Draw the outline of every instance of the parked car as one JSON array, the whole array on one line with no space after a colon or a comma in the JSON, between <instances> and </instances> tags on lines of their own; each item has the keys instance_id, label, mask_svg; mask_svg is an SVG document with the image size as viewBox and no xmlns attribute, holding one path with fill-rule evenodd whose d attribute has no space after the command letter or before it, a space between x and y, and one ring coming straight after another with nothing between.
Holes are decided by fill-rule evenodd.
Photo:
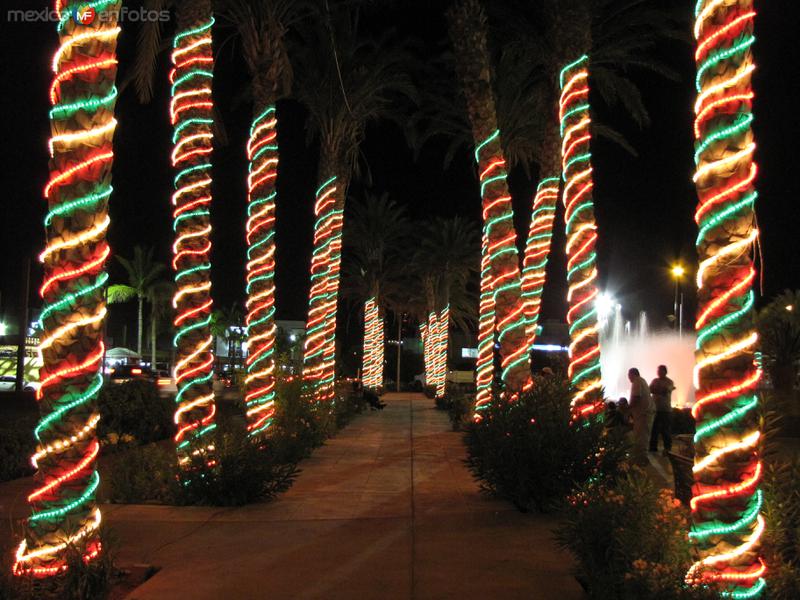
<instances>
[{"instance_id":1,"label":"parked car","mask_svg":"<svg viewBox=\"0 0 800 600\"><path fill-rule=\"evenodd\" d=\"M16 388L16 376L0 376L0 392L13 392ZM38 386L35 382L23 381L23 391L28 392L35 392Z\"/></svg>"},{"instance_id":2,"label":"parked car","mask_svg":"<svg viewBox=\"0 0 800 600\"><path fill-rule=\"evenodd\" d=\"M159 370L157 373L157 377L156 382L161 396L174 396L177 392L177 386L174 379L168 370Z\"/></svg>"},{"instance_id":3,"label":"parked car","mask_svg":"<svg viewBox=\"0 0 800 600\"><path fill-rule=\"evenodd\" d=\"M150 368L139 365L119 365L111 370L109 377L109 382L115 384L123 383L134 379L156 381L156 375Z\"/></svg>"}]
</instances>

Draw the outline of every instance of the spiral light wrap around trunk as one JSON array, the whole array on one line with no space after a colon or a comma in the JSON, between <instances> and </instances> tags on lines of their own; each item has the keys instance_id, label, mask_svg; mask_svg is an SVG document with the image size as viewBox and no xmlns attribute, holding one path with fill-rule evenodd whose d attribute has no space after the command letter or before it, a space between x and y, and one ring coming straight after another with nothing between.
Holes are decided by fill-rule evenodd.
<instances>
[{"instance_id":1,"label":"spiral light wrap around trunk","mask_svg":"<svg viewBox=\"0 0 800 600\"><path fill-rule=\"evenodd\" d=\"M334 396L335 362L335 331L342 239L343 213L343 189L339 187L336 176L331 176L316 191L314 239L311 266L311 287L309 295L309 309L304 356L303 377L307 393L318 403L330 402Z\"/></svg>"},{"instance_id":2,"label":"spiral light wrap around trunk","mask_svg":"<svg viewBox=\"0 0 800 600\"><path fill-rule=\"evenodd\" d=\"M687 582L719 586L725 598L754 598L763 594L765 565L759 554L760 539L765 528L760 511L764 499L759 486L762 470L756 388L762 373L753 360L758 338L752 320L754 297L752 287L755 275L751 251L759 233L755 226L754 204L757 196L753 183L755 176L751 75L755 67L752 56L754 13L752 0L701 0L696 4L695 23L697 77L695 110L696 170L694 177L699 200L695 217L699 228L697 247L700 262L697 276L698 294L697 343L695 377L697 392L693 413L697 422L692 507L693 525L690 533L698 559L687 574Z\"/></svg>"},{"instance_id":3,"label":"spiral light wrap around trunk","mask_svg":"<svg viewBox=\"0 0 800 600\"><path fill-rule=\"evenodd\" d=\"M441 310L436 319L436 337L433 347L433 353L435 384L436 388L435 395L438 398L444 397L446 390L447 368L447 359L449 335L449 304Z\"/></svg>"},{"instance_id":4,"label":"spiral light wrap around trunk","mask_svg":"<svg viewBox=\"0 0 800 600\"><path fill-rule=\"evenodd\" d=\"M373 297L365 302L365 325L362 376L362 383L365 388L378 389L383 386L384 340L384 325L376 299Z\"/></svg>"},{"instance_id":5,"label":"spiral light wrap around trunk","mask_svg":"<svg viewBox=\"0 0 800 600\"><path fill-rule=\"evenodd\" d=\"M103 354L102 327L106 312L104 288L107 278L104 268L110 250L105 238L109 223L108 199L111 194L112 141L116 124L114 113L116 96L116 41L120 30L115 17L121 3L106 1L92 4L94 11L108 11L108 18L81 20L84 4L57 2L59 46L51 64L55 74L50 91L51 110L50 177L44 192L49 208L45 221L47 245L40 257L44 268L44 280L40 292L44 304L40 318L42 334L39 350L43 363L37 395L41 418L34 431L37 444L31 463L37 468L35 489L28 497L32 512L25 524L25 537L17 549L13 573L46 578L66 571L69 547L80 550L86 563L98 556L102 548L97 535L101 517L94 497L100 479L95 466L99 445L95 432L99 417L94 401L102 384L101 365Z\"/></svg>"},{"instance_id":6,"label":"spiral light wrap around trunk","mask_svg":"<svg viewBox=\"0 0 800 600\"><path fill-rule=\"evenodd\" d=\"M263 433L271 424L275 411L275 364L274 355L276 334L275 315L275 235L276 185L278 166L277 120L275 106L271 105L256 115L252 122L247 149L249 164L248 187L248 218L246 226L247 258L247 315L246 319L248 352L246 364L245 395L247 430L251 437Z\"/></svg>"},{"instance_id":7,"label":"spiral light wrap around trunk","mask_svg":"<svg viewBox=\"0 0 800 600\"><path fill-rule=\"evenodd\" d=\"M597 234L592 197L593 183L592 175L588 67L589 58L585 55L561 69L559 84L561 89L559 114L562 142L562 176L565 183L563 194L567 237L568 321L571 339L569 350L570 361L568 372L574 391L572 405L575 416L586 417L599 412L602 407L600 372L600 354L597 313L595 308L597 271L595 249Z\"/></svg>"},{"instance_id":8,"label":"spiral light wrap around trunk","mask_svg":"<svg viewBox=\"0 0 800 600\"><path fill-rule=\"evenodd\" d=\"M483 205L483 217L488 243L489 264L491 276L491 287L493 291L501 358L501 376L510 398L531 388L530 359L525 328L526 320L522 298L521 280L510 196L507 185L506 161L502 156L499 130L496 130L476 147L475 158L478 165Z\"/></svg>"},{"instance_id":9,"label":"spiral light wrap around trunk","mask_svg":"<svg viewBox=\"0 0 800 600\"><path fill-rule=\"evenodd\" d=\"M175 440L180 464L187 468L193 456L211 453L214 447L208 436L214 428L215 405L212 384L214 358L210 328L212 307L210 271L211 231L210 217L211 191L211 160L213 149L213 109L212 94L213 62L211 30L214 18L205 19L184 25L180 23L174 39L172 56L170 113L173 132L172 163L176 173L172 200L174 221L173 267L177 289L173 301L176 316L174 322L177 332L173 340L176 356L175 375L177 387L175 421L177 429Z\"/></svg>"},{"instance_id":10,"label":"spiral light wrap around trunk","mask_svg":"<svg viewBox=\"0 0 800 600\"><path fill-rule=\"evenodd\" d=\"M546 278L546 267L551 245L552 234L559 191L559 177L548 177L542 179L538 185L533 204L529 232L524 256L522 274L522 293L526 317L526 332L528 339L528 348L530 352L535 341L542 295Z\"/></svg>"},{"instance_id":11,"label":"spiral light wrap around trunk","mask_svg":"<svg viewBox=\"0 0 800 600\"><path fill-rule=\"evenodd\" d=\"M421 333L423 344L423 350L425 374L425 386L436 387L435 370L435 358L434 348L436 341L438 328L437 325L437 315L435 311L431 311L428 315L427 322L421 325Z\"/></svg>"},{"instance_id":12,"label":"spiral light wrap around trunk","mask_svg":"<svg viewBox=\"0 0 800 600\"><path fill-rule=\"evenodd\" d=\"M491 276L489 263L488 240L484 229L482 237L479 312L478 337L477 355L475 376L476 380L476 399L473 420L480 421L482 412L486 410L492 401L492 390L494 378L494 338L496 317L493 291L491 287Z\"/></svg>"}]
</instances>

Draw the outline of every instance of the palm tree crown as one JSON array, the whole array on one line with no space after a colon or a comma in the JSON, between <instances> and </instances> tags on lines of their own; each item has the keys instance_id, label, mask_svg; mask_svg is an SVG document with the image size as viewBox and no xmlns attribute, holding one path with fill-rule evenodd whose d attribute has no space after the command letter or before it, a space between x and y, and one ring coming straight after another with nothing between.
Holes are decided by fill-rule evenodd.
<instances>
[{"instance_id":1,"label":"palm tree crown","mask_svg":"<svg viewBox=\"0 0 800 600\"><path fill-rule=\"evenodd\" d=\"M153 302L158 292L164 285L164 280L162 276L166 270L165 264L153 260L154 248L145 249L137 245L134 249L133 257L129 259L120 256L116 258L125 270L128 277L128 283L111 285L108 289L108 303L115 303L126 302L136 298L138 303L137 352L141 356L142 351L143 323L143 305L145 301Z\"/></svg>"}]
</instances>

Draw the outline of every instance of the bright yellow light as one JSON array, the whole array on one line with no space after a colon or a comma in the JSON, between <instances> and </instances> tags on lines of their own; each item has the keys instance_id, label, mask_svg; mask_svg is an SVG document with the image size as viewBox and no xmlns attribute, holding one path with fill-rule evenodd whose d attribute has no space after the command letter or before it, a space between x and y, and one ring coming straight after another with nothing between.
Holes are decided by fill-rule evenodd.
<instances>
[{"instance_id":1,"label":"bright yellow light","mask_svg":"<svg viewBox=\"0 0 800 600\"><path fill-rule=\"evenodd\" d=\"M790 312L793 311L794 307L794 305L790 304L786 306L785 309Z\"/></svg>"},{"instance_id":2,"label":"bright yellow light","mask_svg":"<svg viewBox=\"0 0 800 600\"><path fill-rule=\"evenodd\" d=\"M685 270L683 266L679 265L676 265L672 267L671 272L673 276L677 278L681 278L685 273Z\"/></svg>"}]
</instances>

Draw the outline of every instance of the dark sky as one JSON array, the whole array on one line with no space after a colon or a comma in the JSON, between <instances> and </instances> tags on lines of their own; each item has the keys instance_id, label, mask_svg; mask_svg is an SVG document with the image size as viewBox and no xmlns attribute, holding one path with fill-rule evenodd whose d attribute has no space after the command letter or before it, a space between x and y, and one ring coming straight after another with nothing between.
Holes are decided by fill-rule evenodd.
<instances>
[{"instance_id":1,"label":"dark sky","mask_svg":"<svg viewBox=\"0 0 800 600\"><path fill-rule=\"evenodd\" d=\"M645 308L656 321L671 310L673 286L666 269L672 260L695 261L694 244L691 117L693 66L690 46L665 41L659 55L683 75L679 83L637 74L653 123L646 131L637 131L621 115L596 106L598 116L624 132L639 151L637 158L600 139L594 143L600 274L603 285L612 290L631 314ZM49 61L57 40L52 24L8 24L5 3L0 19L0 62L4 89L0 99L0 138L2 142L3 224L0 236L0 316L18 304L22 264L42 251L45 204L41 191L47 179ZM786 288L800 288L800 241L795 231L800 193L792 141L800 136L798 117L800 51L793 38L800 11L793 1L759 2L756 25L755 128L760 168L758 214L764 257L764 293L767 298ZM160 259L168 261L171 243L169 148L166 72L162 67L155 101L142 107L130 89L124 91L118 103L110 240L114 252L129 257L135 244L154 246ZM242 93L247 79L234 42L217 37L215 97L225 124L227 144L218 146L214 156L213 255L213 293L218 307L243 299L244 292L245 142L251 108ZM475 168L469 153L461 153L446 171L442 166L443 147L429 146L416 161L398 129L381 123L371 128L362 150L377 193L387 191L417 219L458 214L478 219L480 201ZM278 183L278 318L304 319L317 159L315 148L306 147L303 110L288 101L279 104L280 169ZM411 1L382 20L395 21L401 32L431 42L446 35L440 3ZM545 297L544 318L565 318L563 227L558 227L549 270L550 282ZM523 172L511 174L518 227L526 229L532 185ZM121 76L125 76L136 34L125 28L120 38ZM32 281L32 301L42 274L35 266ZM123 280L118 264L111 263L112 282ZM689 15L693 2L682 0Z\"/></svg>"}]
</instances>

